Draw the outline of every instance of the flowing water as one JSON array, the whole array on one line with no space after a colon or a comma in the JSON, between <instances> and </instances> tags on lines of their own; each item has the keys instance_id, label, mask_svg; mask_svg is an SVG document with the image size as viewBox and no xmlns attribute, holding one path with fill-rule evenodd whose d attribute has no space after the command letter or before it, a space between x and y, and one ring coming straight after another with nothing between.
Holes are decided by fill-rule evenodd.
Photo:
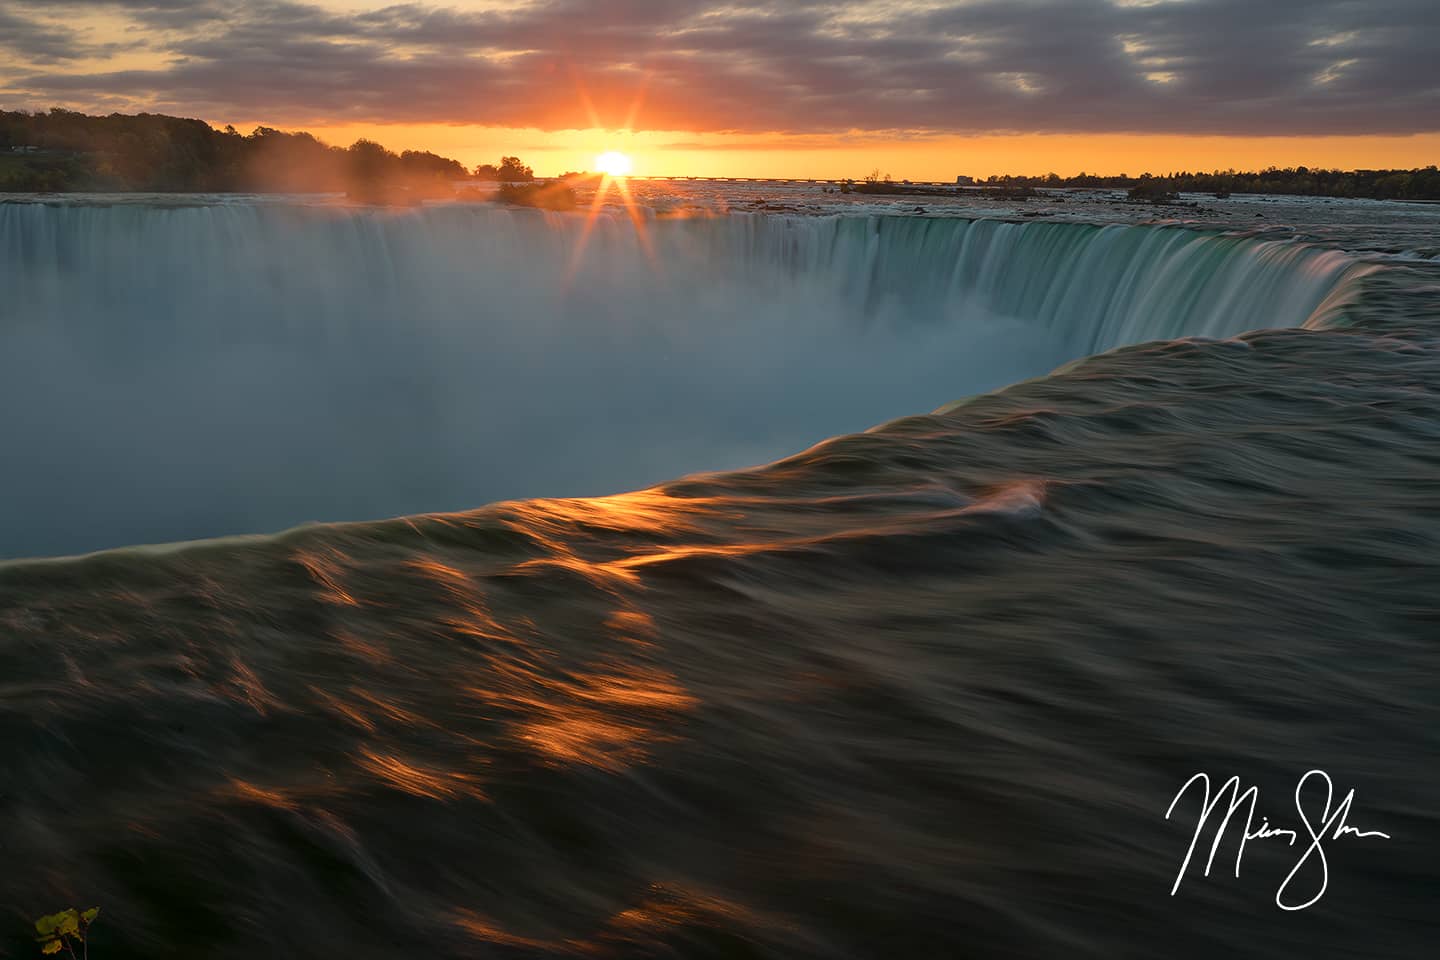
<instances>
[{"instance_id":1,"label":"flowing water","mask_svg":"<svg viewBox=\"0 0 1440 960\"><path fill-rule=\"evenodd\" d=\"M1224 336L1259 327L1303 325L1329 295L1366 268L1334 250L1176 229L885 217L736 216L653 221L642 234L625 217L605 217L587 235L582 218L475 206L392 213L319 206L224 204L185 207L0 204L0 256L8 283L0 308L0 408L21 412L0 422L0 449L25 451L9 471L0 517L0 556L53 555L135 544L280 530L309 521L356 520L471 507L509 497L608 495L700 470L734 469L774 460L829 438L1050 371L1063 362L1123 344L1190 334Z\"/></svg>"},{"instance_id":2,"label":"flowing water","mask_svg":"<svg viewBox=\"0 0 1440 960\"><path fill-rule=\"evenodd\" d=\"M285 533L0 565L0 908L8 910L0 951L29 956L26 920L72 902L104 908L96 956L1073 957L1422 957L1434 949L1440 741L1440 394L1439 282L1432 263L1210 229L847 214L598 219L457 206L398 213L281 203L0 205L0 449L7 450L0 555L29 556L350 519ZM1164 818L1175 792L1197 771L1257 784L1270 823L1296 827L1295 781L1317 767L1357 792L1349 823L1391 836L1328 842L1325 897L1298 913L1277 909L1275 892L1303 849L1253 840L1235 877L1233 829L1208 879L1196 863L1171 897L1196 814ZM1312 859L1290 899L1308 897L1322 875ZM480 503L533 493L590 498Z\"/></svg>"}]
</instances>

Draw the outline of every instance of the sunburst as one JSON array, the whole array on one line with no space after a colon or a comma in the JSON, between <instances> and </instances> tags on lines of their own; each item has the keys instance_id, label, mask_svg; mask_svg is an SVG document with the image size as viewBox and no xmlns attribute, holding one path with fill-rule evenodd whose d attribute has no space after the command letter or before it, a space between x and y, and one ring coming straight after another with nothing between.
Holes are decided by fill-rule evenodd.
<instances>
[{"instance_id":1,"label":"sunburst","mask_svg":"<svg viewBox=\"0 0 1440 960\"><path fill-rule=\"evenodd\" d=\"M633 163L630 157L620 152L611 150L599 155L594 159L594 166L597 171L606 176L613 178L621 178L626 177L633 171Z\"/></svg>"},{"instance_id":2,"label":"sunburst","mask_svg":"<svg viewBox=\"0 0 1440 960\"><path fill-rule=\"evenodd\" d=\"M599 178L594 197L568 271L567 284L576 275L595 224L612 191L616 193L636 231L637 238L645 255L653 266L656 261L645 217L634 200L627 177L633 171L633 162L629 156L616 150L609 150L595 157L594 165ZM631 106L622 133L629 136L644 100L648 81L648 74ZM601 123L583 83L576 75L577 96L589 116L593 128L601 128Z\"/></svg>"}]
</instances>

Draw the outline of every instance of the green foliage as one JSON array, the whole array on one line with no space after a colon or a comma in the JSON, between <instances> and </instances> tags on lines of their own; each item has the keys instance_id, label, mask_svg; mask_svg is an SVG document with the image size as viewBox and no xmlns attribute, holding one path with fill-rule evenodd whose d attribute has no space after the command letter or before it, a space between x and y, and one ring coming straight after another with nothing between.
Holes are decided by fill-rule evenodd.
<instances>
[{"instance_id":1,"label":"green foliage","mask_svg":"<svg viewBox=\"0 0 1440 960\"><path fill-rule=\"evenodd\" d=\"M474 175L476 179L491 181L510 182L529 182L535 179L532 167L524 164L516 157L503 157L499 165L489 164L481 164L475 168Z\"/></svg>"},{"instance_id":2,"label":"green foliage","mask_svg":"<svg viewBox=\"0 0 1440 960\"><path fill-rule=\"evenodd\" d=\"M1137 190L1136 199L1152 199L1182 192L1200 192L1226 196L1239 193L1407 200L1440 200L1440 169L1432 165L1411 170L1324 170L1304 167L1284 168L1270 167L1260 171L1173 172L1165 175L1143 174L1137 179L1122 173L1112 177L1083 173L1062 179L1054 174L1045 177L991 176L983 184L998 188L1041 187L1099 188Z\"/></svg>"},{"instance_id":3,"label":"green foliage","mask_svg":"<svg viewBox=\"0 0 1440 960\"><path fill-rule=\"evenodd\" d=\"M82 950L81 956L88 957L88 931L100 913L99 908L91 908L82 912L74 908L42 917L34 921L42 954L59 954L63 948L73 958L77 957L75 948L78 943Z\"/></svg>"},{"instance_id":4,"label":"green foliage","mask_svg":"<svg viewBox=\"0 0 1440 960\"><path fill-rule=\"evenodd\" d=\"M448 180L463 179L467 170L456 161L418 150L398 155L366 140L348 150L325 144L309 133L289 133L262 126L245 136L229 126L218 131L202 121L149 114L94 116L58 109L44 113L0 112L0 191L315 192L340 192L353 189L358 180L381 181L409 190L417 185L438 193L435 183L449 190Z\"/></svg>"},{"instance_id":5,"label":"green foliage","mask_svg":"<svg viewBox=\"0 0 1440 960\"><path fill-rule=\"evenodd\" d=\"M511 182L526 182L535 180L532 168L524 164L516 157L503 157L499 170L499 177L502 181Z\"/></svg>"},{"instance_id":6,"label":"green foliage","mask_svg":"<svg viewBox=\"0 0 1440 960\"><path fill-rule=\"evenodd\" d=\"M456 160L440 156L428 151L407 151L400 154L399 165L402 172L408 177L415 179L429 178L433 179L454 180L465 179L468 175L466 168Z\"/></svg>"},{"instance_id":7,"label":"green foliage","mask_svg":"<svg viewBox=\"0 0 1440 960\"><path fill-rule=\"evenodd\" d=\"M378 143L367 139L359 139L348 150L348 162L351 175L353 179L364 182L374 181L387 178L393 173L399 162L399 157Z\"/></svg>"}]
</instances>

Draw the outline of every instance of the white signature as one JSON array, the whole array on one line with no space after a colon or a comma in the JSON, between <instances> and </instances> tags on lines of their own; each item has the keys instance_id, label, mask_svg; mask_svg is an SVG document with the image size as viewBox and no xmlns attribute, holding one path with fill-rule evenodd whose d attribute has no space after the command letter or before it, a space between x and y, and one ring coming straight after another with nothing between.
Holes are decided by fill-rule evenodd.
<instances>
[{"instance_id":1,"label":"white signature","mask_svg":"<svg viewBox=\"0 0 1440 960\"><path fill-rule=\"evenodd\" d=\"M1295 808L1310 840L1305 851L1277 890L1275 902L1283 910L1293 911L1305 909L1318 901L1324 894L1328 885L1328 866L1322 842L1345 837L1391 839L1389 834L1378 831L1363 831L1350 826L1347 822L1355 793L1352 787L1332 812L1334 787L1328 774L1320 770L1310 770L1300 778L1295 790ZM1248 801L1245 824L1235 859L1235 876L1238 877L1246 843L1251 840L1284 837L1292 848L1300 838L1299 831L1271 826L1267 818L1262 817L1259 826L1253 828L1258 792L1256 785L1241 791L1238 776L1229 777L1212 798L1210 777L1203 772L1190 777L1177 793L1166 812L1166 820L1170 819L1182 797L1197 783L1203 788L1202 805L1193 836L1171 891L1172 897L1176 894L1188 869L1197 845L1210 817L1229 793L1228 807L1214 835L1203 875L1208 877L1232 814ZM1318 858L1319 886L1312 896L1300 903L1287 894L1301 870L1312 857ZM1324 803L1315 822L1308 816L1302 797L1306 784L1313 778L1319 778L1324 784Z\"/></svg>"}]
</instances>

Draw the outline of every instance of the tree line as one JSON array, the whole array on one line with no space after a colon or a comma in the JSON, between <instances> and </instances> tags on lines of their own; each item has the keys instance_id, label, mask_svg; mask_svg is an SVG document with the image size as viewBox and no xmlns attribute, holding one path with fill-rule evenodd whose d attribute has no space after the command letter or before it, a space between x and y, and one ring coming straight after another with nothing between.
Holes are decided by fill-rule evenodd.
<instances>
[{"instance_id":1,"label":"tree line","mask_svg":"<svg viewBox=\"0 0 1440 960\"><path fill-rule=\"evenodd\" d=\"M1303 167L1269 168L1259 171L1174 172L1162 175L1146 173L1134 178L1124 174L1105 176L1083 173L1067 178L1052 173L1047 176L992 176L976 184L1010 189L1027 188L1099 188L1131 190L1136 197L1159 196L1182 193L1241 194L1276 194L1325 197L1411 200L1440 200L1440 169L1432 165L1423 168L1344 171Z\"/></svg>"},{"instance_id":2,"label":"tree line","mask_svg":"<svg viewBox=\"0 0 1440 960\"><path fill-rule=\"evenodd\" d=\"M533 170L514 156L469 170L458 161L426 151L395 152L364 138L346 148L332 146L305 132L286 132L262 126L245 135L230 126L218 130L203 121L154 114L93 116L56 107L46 112L0 111L0 191L303 192L345 192L364 197L446 195L453 181L468 178L514 183L535 181ZM1248 172L1226 171L1102 176L1082 172L1075 176L991 176L977 184L1009 193L1048 187L1127 189L1139 197L1161 197L1182 192L1224 194L1238 193L1440 201L1440 171L1432 164L1426 168L1341 171L1300 166ZM900 186L874 172L858 190L862 192L899 192Z\"/></svg>"},{"instance_id":3,"label":"tree line","mask_svg":"<svg viewBox=\"0 0 1440 960\"><path fill-rule=\"evenodd\" d=\"M202 121L154 114L94 116L57 108L46 112L0 111L0 191L31 192L97 191L198 192L345 192L366 197L395 194L445 195L453 181L470 178L522 182L534 180L533 170L513 156L469 170L456 160L427 151L406 150L398 154L373 141L362 138L347 148L328 145L308 132L286 132L263 126L243 135L231 125L219 130Z\"/></svg>"}]
</instances>

